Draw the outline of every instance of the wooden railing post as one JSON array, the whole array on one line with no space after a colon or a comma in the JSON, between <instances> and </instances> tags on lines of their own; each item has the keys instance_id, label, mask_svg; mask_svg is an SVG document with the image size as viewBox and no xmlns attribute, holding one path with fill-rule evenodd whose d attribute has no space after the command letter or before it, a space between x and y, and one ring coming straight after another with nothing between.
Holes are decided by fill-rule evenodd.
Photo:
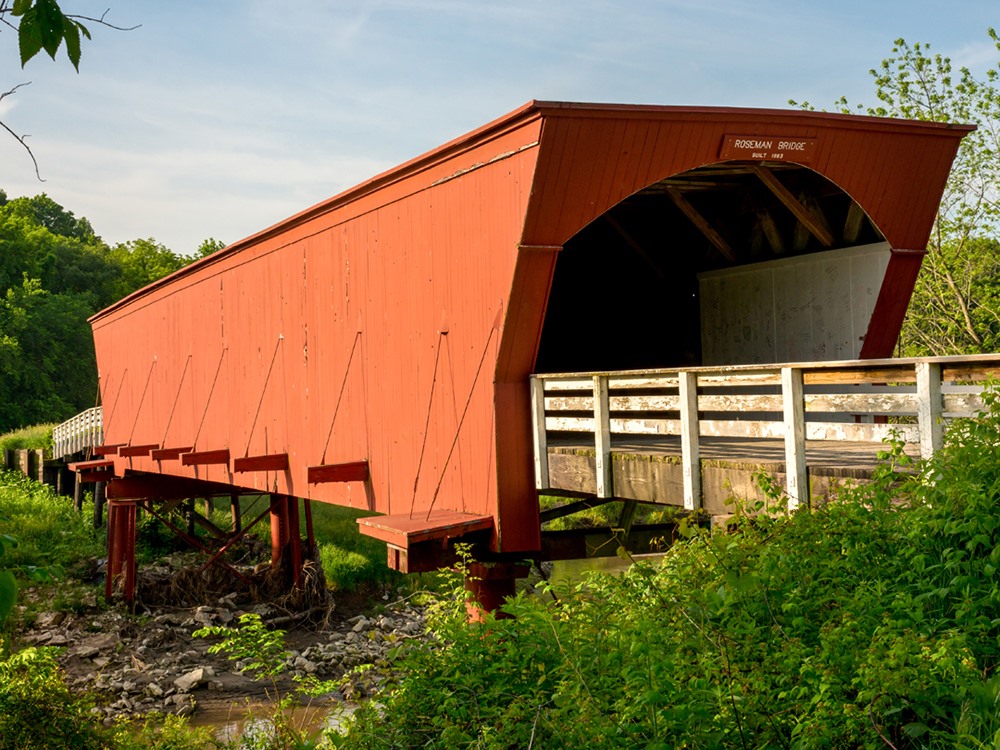
<instances>
[{"instance_id":1,"label":"wooden railing post","mask_svg":"<svg viewBox=\"0 0 1000 750\"><path fill-rule=\"evenodd\" d=\"M919 362L915 365L916 374L918 422L920 441L921 458L928 458L943 446L943 405L941 389L941 367L939 363Z\"/></svg>"},{"instance_id":2,"label":"wooden railing post","mask_svg":"<svg viewBox=\"0 0 1000 750\"><path fill-rule=\"evenodd\" d=\"M532 428L534 448L534 460L536 480L536 489L541 490L550 489L546 432L544 390L544 380L531 376L530 381L530 386L532 410Z\"/></svg>"},{"instance_id":3,"label":"wooden railing post","mask_svg":"<svg viewBox=\"0 0 1000 750\"><path fill-rule=\"evenodd\" d=\"M613 497L613 478L611 454L611 439L608 376L596 375L593 378L593 392L594 424L596 459L596 494L598 498L608 498Z\"/></svg>"},{"instance_id":4,"label":"wooden railing post","mask_svg":"<svg viewBox=\"0 0 1000 750\"><path fill-rule=\"evenodd\" d=\"M679 372L678 375L683 481L683 500L685 509L694 510L702 506L701 486L697 383L697 375L690 372Z\"/></svg>"},{"instance_id":5,"label":"wooden railing post","mask_svg":"<svg viewBox=\"0 0 1000 750\"><path fill-rule=\"evenodd\" d=\"M809 504L809 487L806 463L805 442L805 421L803 391L803 375L800 369L792 367L782 367L781 374L783 405L785 451L786 491L788 498L788 510L795 510L802 504Z\"/></svg>"}]
</instances>

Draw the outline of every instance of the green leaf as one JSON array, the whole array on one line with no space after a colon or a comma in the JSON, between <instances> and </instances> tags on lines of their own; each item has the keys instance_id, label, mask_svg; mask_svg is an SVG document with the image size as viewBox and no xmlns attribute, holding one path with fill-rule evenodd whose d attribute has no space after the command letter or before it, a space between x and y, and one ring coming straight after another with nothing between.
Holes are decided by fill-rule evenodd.
<instances>
[{"instance_id":1,"label":"green leaf","mask_svg":"<svg viewBox=\"0 0 1000 750\"><path fill-rule=\"evenodd\" d=\"M31 8L25 14L18 27L18 41L22 67L40 51L43 45L42 33L38 22L36 8Z\"/></svg>"},{"instance_id":2,"label":"green leaf","mask_svg":"<svg viewBox=\"0 0 1000 750\"><path fill-rule=\"evenodd\" d=\"M12 14L16 17L23 16L31 7L32 0L15 0L12 11Z\"/></svg>"},{"instance_id":3,"label":"green leaf","mask_svg":"<svg viewBox=\"0 0 1000 750\"><path fill-rule=\"evenodd\" d=\"M37 0L36 7L38 27L40 31L42 46L53 60L64 37L64 29L63 22L65 18L55 0Z\"/></svg>"},{"instance_id":4,"label":"green leaf","mask_svg":"<svg viewBox=\"0 0 1000 750\"><path fill-rule=\"evenodd\" d=\"M63 16L63 34L65 41L67 54L75 69L79 72L79 63L81 55L81 50L80 33L75 22Z\"/></svg>"},{"instance_id":5,"label":"green leaf","mask_svg":"<svg viewBox=\"0 0 1000 750\"><path fill-rule=\"evenodd\" d=\"M18 588L16 580L10 571L5 570L0 572L0 624L4 623L12 611L16 601Z\"/></svg>"}]
</instances>

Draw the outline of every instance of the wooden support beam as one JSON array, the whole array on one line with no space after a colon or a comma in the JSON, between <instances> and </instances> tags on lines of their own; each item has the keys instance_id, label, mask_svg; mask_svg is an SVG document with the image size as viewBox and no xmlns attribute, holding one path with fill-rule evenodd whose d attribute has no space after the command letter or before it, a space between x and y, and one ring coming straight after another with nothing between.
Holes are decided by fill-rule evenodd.
<instances>
[{"instance_id":1,"label":"wooden support beam","mask_svg":"<svg viewBox=\"0 0 1000 750\"><path fill-rule=\"evenodd\" d=\"M624 538L627 538L631 531L638 506L638 502L633 500L624 502L620 513L617 527L621 532Z\"/></svg>"},{"instance_id":2,"label":"wooden support beam","mask_svg":"<svg viewBox=\"0 0 1000 750\"><path fill-rule=\"evenodd\" d=\"M283 471L289 468L289 459L287 453L272 454L255 456L248 456L234 459L234 472L239 473L261 471Z\"/></svg>"},{"instance_id":3,"label":"wooden support beam","mask_svg":"<svg viewBox=\"0 0 1000 750\"><path fill-rule=\"evenodd\" d=\"M845 245L850 245L855 243L858 238L866 216L864 211L859 204L852 200L846 216L842 235L843 239Z\"/></svg>"},{"instance_id":4,"label":"wooden support beam","mask_svg":"<svg viewBox=\"0 0 1000 750\"><path fill-rule=\"evenodd\" d=\"M160 448L159 444L147 444L143 445L130 445L118 447L118 455L121 457L136 457L149 455L151 451Z\"/></svg>"},{"instance_id":5,"label":"wooden support beam","mask_svg":"<svg viewBox=\"0 0 1000 750\"><path fill-rule=\"evenodd\" d=\"M781 369L785 442L786 492L788 496L788 510L795 510L802 504L809 505L809 487L806 460L805 442L805 420L803 390L803 377L801 368L785 367Z\"/></svg>"},{"instance_id":6,"label":"wooden support beam","mask_svg":"<svg viewBox=\"0 0 1000 750\"><path fill-rule=\"evenodd\" d=\"M186 453L181 455L181 463L185 466L228 464L230 459L230 453L228 449L221 449L217 450L203 451Z\"/></svg>"},{"instance_id":7,"label":"wooden support beam","mask_svg":"<svg viewBox=\"0 0 1000 750\"><path fill-rule=\"evenodd\" d=\"M91 451L92 455L98 456L115 455L117 454L119 448L123 446L122 442L117 444L111 444L92 446Z\"/></svg>"},{"instance_id":8,"label":"wooden support beam","mask_svg":"<svg viewBox=\"0 0 1000 750\"><path fill-rule=\"evenodd\" d=\"M369 477L369 468L367 460L347 463L322 465L308 467L307 473L308 483L313 484L340 482L367 481Z\"/></svg>"},{"instance_id":9,"label":"wooden support beam","mask_svg":"<svg viewBox=\"0 0 1000 750\"><path fill-rule=\"evenodd\" d=\"M773 254L778 255L783 255L786 251L785 243L774 219L770 211L762 210L757 213L758 225L766 238Z\"/></svg>"},{"instance_id":10,"label":"wooden support beam","mask_svg":"<svg viewBox=\"0 0 1000 750\"><path fill-rule=\"evenodd\" d=\"M918 420L920 439L920 449L922 458L929 458L943 446L943 404L941 388L941 367L939 363L916 362Z\"/></svg>"},{"instance_id":11,"label":"wooden support beam","mask_svg":"<svg viewBox=\"0 0 1000 750\"><path fill-rule=\"evenodd\" d=\"M798 196L798 200L814 219L821 228L825 236L829 236L833 240L833 232L824 214L822 207L813 195L801 191ZM793 242L795 250L800 251L807 247L809 238L813 233L811 228L807 226L800 220L796 225Z\"/></svg>"},{"instance_id":12,"label":"wooden support beam","mask_svg":"<svg viewBox=\"0 0 1000 750\"><path fill-rule=\"evenodd\" d=\"M607 376L595 375L593 379L593 390L595 446L596 492L598 498L608 498L613 497L613 479L611 449L611 438L608 381Z\"/></svg>"},{"instance_id":13,"label":"wooden support beam","mask_svg":"<svg viewBox=\"0 0 1000 750\"><path fill-rule=\"evenodd\" d=\"M588 498L557 507L544 510L540 514L540 522L543 523L574 514L615 501L611 498L604 498L588 497Z\"/></svg>"},{"instance_id":14,"label":"wooden support beam","mask_svg":"<svg viewBox=\"0 0 1000 750\"><path fill-rule=\"evenodd\" d=\"M187 446L183 447L165 448L151 450L151 459L158 461L177 460L182 454L186 454L192 452L193 446Z\"/></svg>"},{"instance_id":15,"label":"wooden support beam","mask_svg":"<svg viewBox=\"0 0 1000 750\"><path fill-rule=\"evenodd\" d=\"M536 489L545 490L550 487L549 476L548 455L545 420L544 381L532 376L530 381L532 412L533 416L532 427L534 450L534 461L536 481Z\"/></svg>"},{"instance_id":16,"label":"wooden support beam","mask_svg":"<svg viewBox=\"0 0 1000 750\"><path fill-rule=\"evenodd\" d=\"M719 252L729 260L735 262L736 254L729 244L710 224L701 214L684 196L676 187L666 186L666 192L677 207L699 230Z\"/></svg>"},{"instance_id":17,"label":"wooden support beam","mask_svg":"<svg viewBox=\"0 0 1000 750\"><path fill-rule=\"evenodd\" d=\"M826 221L822 214L817 215L805 205L782 184L775 174L765 167L755 164L748 167L764 184L817 239L825 247L832 247L834 242L832 234L826 225Z\"/></svg>"},{"instance_id":18,"label":"wooden support beam","mask_svg":"<svg viewBox=\"0 0 1000 750\"><path fill-rule=\"evenodd\" d=\"M106 469L112 469L114 466L114 460L110 459L97 459L86 461L69 463L69 470L76 472L82 472Z\"/></svg>"}]
</instances>

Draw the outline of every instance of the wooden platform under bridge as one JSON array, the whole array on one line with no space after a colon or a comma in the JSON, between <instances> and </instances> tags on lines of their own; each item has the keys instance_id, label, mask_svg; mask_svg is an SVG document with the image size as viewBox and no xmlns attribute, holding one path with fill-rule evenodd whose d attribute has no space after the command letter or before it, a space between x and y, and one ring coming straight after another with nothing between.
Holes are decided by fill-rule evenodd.
<instances>
[{"instance_id":1,"label":"wooden platform under bridge","mask_svg":"<svg viewBox=\"0 0 1000 750\"><path fill-rule=\"evenodd\" d=\"M532 381L536 474L538 493L605 500L615 499L666 504L717 515L730 513L729 499L760 497L753 475L761 469L775 476L787 494L789 508L821 500L846 481L868 480L891 434L903 440L905 453L917 459L940 449L949 421L981 412L983 384L1000 373L1000 354L964 357L843 361L639 371L534 375Z\"/></svg>"}]
</instances>

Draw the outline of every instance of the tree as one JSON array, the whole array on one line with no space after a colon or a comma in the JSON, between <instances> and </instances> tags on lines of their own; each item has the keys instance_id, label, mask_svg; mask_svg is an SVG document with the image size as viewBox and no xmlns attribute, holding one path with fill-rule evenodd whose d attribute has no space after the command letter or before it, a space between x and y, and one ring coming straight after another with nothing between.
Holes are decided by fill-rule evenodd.
<instances>
[{"instance_id":1,"label":"tree","mask_svg":"<svg viewBox=\"0 0 1000 750\"><path fill-rule=\"evenodd\" d=\"M119 276L113 287L112 301L123 298L135 291L181 268L192 260L178 255L152 238L146 238L120 243L107 252L107 257L118 270Z\"/></svg>"},{"instance_id":2,"label":"tree","mask_svg":"<svg viewBox=\"0 0 1000 750\"><path fill-rule=\"evenodd\" d=\"M955 70L949 57L932 53L929 45L898 39L878 69L871 69L878 106L852 105L843 97L835 105L842 112L940 122L975 123L978 129L963 139L944 193L922 267L900 337L900 352L906 355L940 355L1000 351L1000 297L997 280L1000 276L1000 244L997 240L1000 219L1000 64L979 79L966 67ZM992 28L987 32L1000 53L1000 39Z\"/></svg>"},{"instance_id":3,"label":"tree","mask_svg":"<svg viewBox=\"0 0 1000 750\"><path fill-rule=\"evenodd\" d=\"M78 72L82 51L81 38L91 39L91 34L83 20L119 30L132 30L116 26L106 21L107 12L98 18L64 13L57 0L0 0L0 23L17 31L20 60L22 68L41 51L45 51L54 61L61 46L65 48L67 57ZM31 149L26 142L26 136L19 134L1 120L0 126L22 145L32 160L37 176L41 180L37 162ZM0 94L0 101L15 93L28 83L20 83Z\"/></svg>"},{"instance_id":4,"label":"tree","mask_svg":"<svg viewBox=\"0 0 1000 750\"><path fill-rule=\"evenodd\" d=\"M211 237L204 240L198 247L193 256L196 259L206 257L227 246L228 245L224 242Z\"/></svg>"}]
</instances>

